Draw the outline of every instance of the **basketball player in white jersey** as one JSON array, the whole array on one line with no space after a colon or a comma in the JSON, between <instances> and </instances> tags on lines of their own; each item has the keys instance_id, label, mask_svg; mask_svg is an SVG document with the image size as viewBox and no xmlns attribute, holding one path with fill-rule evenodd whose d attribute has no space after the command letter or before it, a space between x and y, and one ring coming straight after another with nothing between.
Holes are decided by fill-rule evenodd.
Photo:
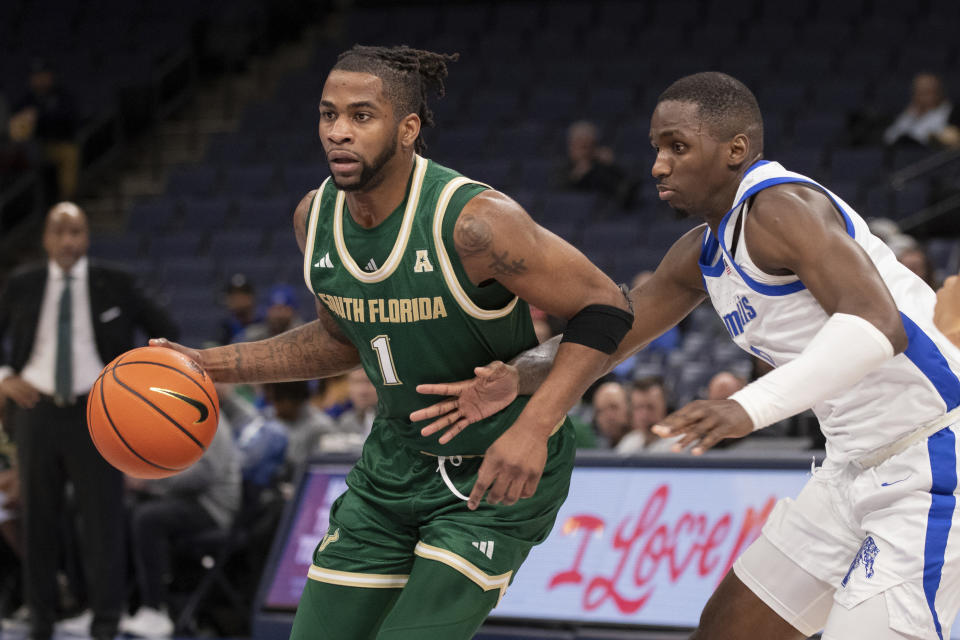
<instances>
[{"instance_id":1,"label":"basketball player in white jersey","mask_svg":"<svg viewBox=\"0 0 960 640\"><path fill-rule=\"evenodd\" d=\"M822 629L826 640L946 639L960 604L960 540L957 535L957 430L960 417L960 353L933 324L935 292L901 264L849 206L818 183L763 158L762 118L755 97L741 82L721 73L703 73L679 79L660 96L649 134L657 155L652 171L662 200L706 222L675 242L651 279L631 292L636 322L609 364L611 368L680 321L708 296L737 345L777 368L725 400L692 402L666 418L654 430L699 454L724 438L739 437L812 407L826 437L827 458L797 498L779 501L759 537L735 564L706 605L694 639L780 640L805 638ZM411 417L436 419L424 432L446 429L447 440L518 393L530 393L548 369L553 345L547 342L508 365L497 363L477 370L478 378L458 383L422 386L420 392L454 396ZM482 496L488 481L481 475L472 491Z\"/></svg>"}]
</instances>

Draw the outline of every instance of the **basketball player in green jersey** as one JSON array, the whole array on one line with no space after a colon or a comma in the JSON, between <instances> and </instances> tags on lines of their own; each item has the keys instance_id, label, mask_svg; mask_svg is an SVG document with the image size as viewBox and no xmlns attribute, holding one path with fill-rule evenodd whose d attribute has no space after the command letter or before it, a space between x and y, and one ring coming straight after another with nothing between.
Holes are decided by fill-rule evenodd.
<instances>
[{"instance_id":1,"label":"basketball player in green jersey","mask_svg":"<svg viewBox=\"0 0 960 640\"><path fill-rule=\"evenodd\" d=\"M358 462L347 477L348 490L331 507L329 531L317 546L291 634L296 640L423 639L469 639L504 593L530 549L548 536L569 486L575 440L565 414L592 381L632 324L632 313L622 291L574 248L539 226L511 198L422 157L421 127L433 124L425 99L432 90L442 95L448 57L410 48L357 47L341 55L322 88L319 129L332 176L302 200L293 216L296 236L304 257L304 278L317 299L318 320L270 339L198 351L157 340L191 355L219 382L259 382L314 378L340 374L362 365L378 391L378 415ZM522 396L451 443L420 435L423 424L411 423L409 414L438 399L416 394L418 383L471 377L477 366L495 359L507 360L536 343L527 302L570 321L552 372L536 395Z\"/></svg>"}]
</instances>

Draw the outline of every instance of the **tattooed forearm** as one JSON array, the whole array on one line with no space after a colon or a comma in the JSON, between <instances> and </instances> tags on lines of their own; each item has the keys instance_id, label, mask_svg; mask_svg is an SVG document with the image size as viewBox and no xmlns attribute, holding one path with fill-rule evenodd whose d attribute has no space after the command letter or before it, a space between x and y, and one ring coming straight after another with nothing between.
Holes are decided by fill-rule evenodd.
<instances>
[{"instance_id":1,"label":"tattooed forearm","mask_svg":"<svg viewBox=\"0 0 960 640\"><path fill-rule=\"evenodd\" d=\"M509 252L505 251L501 254L495 251L491 251L492 261L488 267L492 271L495 276L510 275L520 275L526 272L527 268L523 258L517 259L510 259Z\"/></svg>"},{"instance_id":2,"label":"tattooed forearm","mask_svg":"<svg viewBox=\"0 0 960 640\"><path fill-rule=\"evenodd\" d=\"M488 222L470 214L463 214L457 222L454 231L454 239L457 250L462 258L477 256L488 252L491 248L493 236L492 230Z\"/></svg>"},{"instance_id":3,"label":"tattooed forearm","mask_svg":"<svg viewBox=\"0 0 960 640\"><path fill-rule=\"evenodd\" d=\"M263 341L235 344L202 351L203 366L217 382L244 382L257 383L312 379L331 376L348 371L359 365L359 356L354 346L336 340L325 331L319 319Z\"/></svg>"},{"instance_id":4,"label":"tattooed forearm","mask_svg":"<svg viewBox=\"0 0 960 640\"><path fill-rule=\"evenodd\" d=\"M516 356L509 364L516 366L519 374L519 395L533 395L548 375L551 369L559 347L561 336L555 337L539 345Z\"/></svg>"}]
</instances>

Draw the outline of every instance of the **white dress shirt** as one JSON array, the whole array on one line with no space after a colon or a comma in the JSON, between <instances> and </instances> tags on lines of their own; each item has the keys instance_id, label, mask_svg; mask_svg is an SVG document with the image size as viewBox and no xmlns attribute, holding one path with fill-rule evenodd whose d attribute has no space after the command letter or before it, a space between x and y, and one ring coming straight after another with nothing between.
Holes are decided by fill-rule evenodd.
<instances>
[{"instance_id":1,"label":"white dress shirt","mask_svg":"<svg viewBox=\"0 0 960 640\"><path fill-rule=\"evenodd\" d=\"M87 257L82 257L71 270L72 330L72 369L73 391L77 397L87 393L104 367L96 348L89 294ZM38 326L32 352L19 376L44 394L54 395L55 384L57 333L57 320L60 297L66 282L64 270L52 260L48 264L48 279L41 307Z\"/></svg>"}]
</instances>

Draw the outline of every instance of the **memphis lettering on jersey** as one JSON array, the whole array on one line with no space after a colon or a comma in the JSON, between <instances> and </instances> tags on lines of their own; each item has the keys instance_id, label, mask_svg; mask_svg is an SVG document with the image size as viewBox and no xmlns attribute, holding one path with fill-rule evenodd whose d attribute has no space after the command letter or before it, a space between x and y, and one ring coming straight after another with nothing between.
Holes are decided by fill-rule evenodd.
<instances>
[{"instance_id":1,"label":"memphis lettering on jersey","mask_svg":"<svg viewBox=\"0 0 960 640\"><path fill-rule=\"evenodd\" d=\"M448 316L442 296L429 297L390 299L377 298L371 299L351 298L318 293L318 297L332 313L345 320L360 323L412 323L443 318Z\"/></svg>"},{"instance_id":2,"label":"memphis lettering on jersey","mask_svg":"<svg viewBox=\"0 0 960 640\"><path fill-rule=\"evenodd\" d=\"M755 309L750 304L747 298L738 296L736 302L736 309L733 311L722 316L726 328L732 337L740 335L744 330L745 325L757 316Z\"/></svg>"}]
</instances>

